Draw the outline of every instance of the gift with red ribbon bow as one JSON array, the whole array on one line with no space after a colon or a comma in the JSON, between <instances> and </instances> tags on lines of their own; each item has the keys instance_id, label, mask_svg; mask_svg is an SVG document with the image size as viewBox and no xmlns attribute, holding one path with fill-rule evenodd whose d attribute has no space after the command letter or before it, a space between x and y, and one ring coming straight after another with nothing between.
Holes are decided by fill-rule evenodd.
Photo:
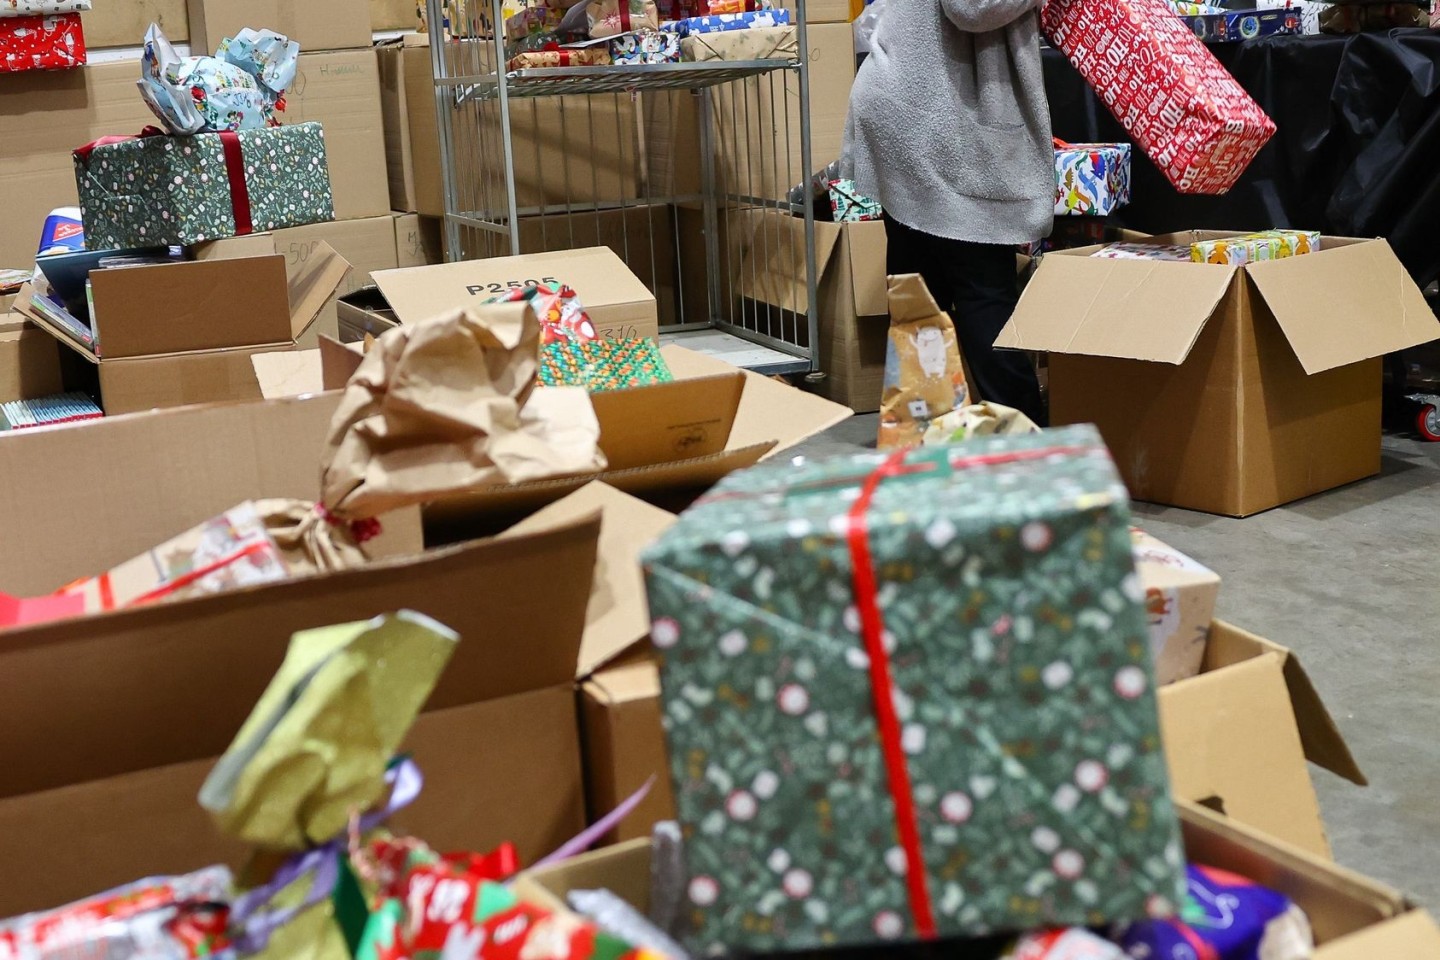
<instances>
[{"instance_id":1,"label":"gift with red ribbon bow","mask_svg":"<svg viewBox=\"0 0 1440 960\"><path fill-rule=\"evenodd\" d=\"M1183 859L1159 735L1141 591L1131 558L1128 496L1095 429L1077 428L813 462L768 464L730 476L692 507L644 556L654 644L661 653L664 712L679 817L684 828L694 951L773 951L1094 923L1166 911L1183 893Z\"/></svg>"}]
</instances>

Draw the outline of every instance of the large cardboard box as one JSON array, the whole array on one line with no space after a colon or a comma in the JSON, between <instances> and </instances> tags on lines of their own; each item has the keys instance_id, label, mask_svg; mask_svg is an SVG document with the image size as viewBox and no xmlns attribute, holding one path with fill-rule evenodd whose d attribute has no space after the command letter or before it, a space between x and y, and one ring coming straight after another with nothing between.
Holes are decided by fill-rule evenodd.
<instances>
[{"instance_id":1,"label":"large cardboard box","mask_svg":"<svg viewBox=\"0 0 1440 960\"><path fill-rule=\"evenodd\" d=\"M122 47L138 47L143 44L145 32L152 23L159 25L171 42L180 43L190 39L190 30L185 0L125 0L120 2L94 4L92 10L81 15L86 46L91 49ZM203 53L214 53L210 48Z\"/></svg>"},{"instance_id":2,"label":"large cardboard box","mask_svg":"<svg viewBox=\"0 0 1440 960\"><path fill-rule=\"evenodd\" d=\"M599 520L593 516L550 530L371 564L367 567L0 634L0 735L8 772L0 791L0 823L19 826L0 840L0 914L53 905L146 874L198 867L234 849L217 841L196 816L193 788L211 759L224 751L281 662L292 632L409 608L450 625L463 637L408 743L426 774L426 794L396 825L418 829L440 849L485 849L509 839L529 861L553 849L583 826L583 798L573 696L573 676L595 557ZM69 823L66 816L102 808L107 813L94 824ZM67 828L103 835L103 841L80 847ZM40 838L59 843L42 850Z\"/></svg>"},{"instance_id":3,"label":"large cardboard box","mask_svg":"<svg viewBox=\"0 0 1440 960\"><path fill-rule=\"evenodd\" d=\"M103 136L137 134L155 119L134 87L138 69L135 62L90 64L81 69L62 71L35 71L7 75L0 89L0 210L4 211L4 229L0 231L0 265L23 269L33 264L44 220L53 208L77 205L78 199L71 150ZM104 6L117 8L130 5L111 3Z\"/></svg>"},{"instance_id":4,"label":"large cardboard box","mask_svg":"<svg viewBox=\"0 0 1440 960\"><path fill-rule=\"evenodd\" d=\"M22 399L34 399L62 392L63 384L58 344L53 337L29 323L20 314L0 315L0 402Z\"/></svg>"},{"instance_id":5,"label":"large cardboard box","mask_svg":"<svg viewBox=\"0 0 1440 960\"><path fill-rule=\"evenodd\" d=\"M373 31L408 30L416 29L418 23L417 6L414 0L370 0L371 10L371 23Z\"/></svg>"},{"instance_id":6,"label":"large cardboard box","mask_svg":"<svg viewBox=\"0 0 1440 960\"><path fill-rule=\"evenodd\" d=\"M511 100L511 131L518 207L532 214L539 205L632 200L638 196L638 119L635 105L629 94ZM445 214L436 104L428 35L409 34L378 49L384 80L384 122L391 203L395 210L437 216ZM462 209L500 212L506 204L498 108L492 101L457 113L456 119L474 150L473 162L491 176L470 179L459 198ZM482 48L467 52L487 63L488 41L482 41Z\"/></svg>"},{"instance_id":7,"label":"large cardboard box","mask_svg":"<svg viewBox=\"0 0 1440 960\"><path fill-rule=\"evenodd\" d=\"M55 320L64 311L25 288L15 308L99 369L101 405L108 414L226 400L257 399L262 395L250 361L253 354L294 347L318 316L348 272L349 266L321 241L310 258L287 277L285 257L275 254L94 271L90 274L92 338L86 339L83 322ZM246 244L265 244L273 251L269 238L252 238Z\"/></svg>"},{"instance_id":8,"label":"large cardboard box","mask_svg":"<svg viewBox=\"0 0 1440 960\"><path fill-rule=\"evenodd\" d=\"M1375 474L1380 470L1381 356L1440 337L1440 327L1420 292L1385 241L1326 237L1318 253L1242 266L1092 258L1095 248L1053 252L1044 258L996 346L1049 352L1050 419L1055 424L1093 422L1099 426L1133 495L1140 500L1241 517ZM1234 234L1199 232L1153 238L1156 243L1184 243Z\"/></svg>"},{"instance_id":9,"label":"large cardboard box","mask_svg":"<svg viewBox=\"0 0 1440 960\"><path fill-rule=\"evenodd\" d=\"M283 124L318 122L324 126L336 218L343 221L387 215L391 211L384 151L384 126L381 107L379 62L367 34L363 49L330 52L302 53L296 78L286 96L286 108L280 116ZM296 9L310 9L310 3L292 5ZM348 4L364 0L345 0Z\"/></svg>"},{"instance_id":10,"label":"large cardboard box","mask_svg":"<svg viewBox=\"0 0 1440 960\"><path fill-rule=\"evenodd\" d=\"M442 234L444 225L440 219L421 216L417 214L398 214L393 214L397 268L415 267L441 263L445 260Z\"/></svg>"},{"instance_id":11,"label":"large cardboard box","mask_svg":"<svg viewBox=\"0 0 1440 960\"><path fill-rule=\"evenodd\" d=\"M273 235L277 252L286 258L287 271L292 278L310 262L323 242L351 265L351 269L332 297L326 302L315 321L296 343L303 347L316 347L319 335L338 336L337 299L370 284L373 272L398 268L397 227L392 215L309 225L276 231Z\"/></svg>"},{"instance_id":12,"label":"large cardboard box","mask_svg":"<svg viewBox=\"0 0 1440 960\"><path fill-rule=\"evenodd\" d=\"M212 53L221 41L246 27L272 29L299 43L304 51L327 51L351 48L368 48L372 41L370 0L235 0L188 0L191 46Z\"/></svg>"}]
</instances>

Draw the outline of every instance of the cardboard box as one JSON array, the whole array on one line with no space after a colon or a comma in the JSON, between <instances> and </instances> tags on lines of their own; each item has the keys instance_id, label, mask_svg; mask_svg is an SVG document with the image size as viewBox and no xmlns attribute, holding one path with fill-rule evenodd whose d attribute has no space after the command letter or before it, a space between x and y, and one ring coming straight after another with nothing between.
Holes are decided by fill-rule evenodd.
<instances>
[{"instance_id":1,"label":"cardboard box","mask_svg":"<svg viewBox=\"0 0 1440 960\"><path fill-rule=\"evenodd\" d=\"M371 26L374 31L407 30L415 29L418 23L417 8L414 0L370 0L371 12Z\"/></svg>"},{"instance_id":2,"label":"cardboard box","mask_svg":"<svg viewBox=\"0 0 1440 960\"><path fill-rule=\"evenodd\" d=\"M833 23L847 25L854 19L851 0L808 0L805 4L805 23L810 24ZM785 0L777 4L779 8L791 11L792 17L797 14L797 7L794 0Z\"/></svg>"},{"instance_id":3,"label":"cardboard box","mask_svg":"<svg viewBox=\"0 0 1440 960\"><path fill-rule=\"evenodd\" d=\"M883 390L884 369L889 327L886 268L887 241L883 222L816 224L820 341L820 370L828 375L819 384L820 393L859 412L878 411ZM831 251L821 267L819 251Z\"/></svg>"},{"instance_id":4,"label":"cardboard box","mask_svg":"<svg viewBox=\"0 0 1440 960\"><path fill-rule=\"evenodd\" d=\"M675 224L672 208L662 204L643 204L626 208L574 214L522 218L520 222L521 253L573 250L594 247L608 247L620 258L639 281L655 295L659 327L678 323L678 303Z\"/></svg>"},{"instance_id":5,"label":"cardboard box","mask_svg":"<svg viewBox=\"0 0 1440 960\"><path fill-rule=\"evenodd\" d=\"M514 840L527 861L548 852L583 826L583 800L573 696L573 677L595 558L598 519L592 516L567 526L226 594L0 633L0 667L12 692L0 706L0 735L9 770L0 791L0 818L31 825L0 842L0 914L53 905L128 878L164 871L166 855L194 867L222 852L193 819L196 766L223 752L279 665L294 631L409 607L451 626L463 637L409 742L427 777L425 795L397 824L422 829L440 849L486 849L503 840ZM67 821L57 795L89 809L111 801L102 823L120 842L76 848L71 835L47 856L28 860L30 831L55 837ZM168 775L155 770L177 764L191 766Z\"/></svg>"},{"instance_id":6,"label":"cardboard box","mask_svg":"<svg viewBox=\"0 0 1440 960\"><path fill-rule=\"evenodd\" d=\"M1357 784L1368 783L1295 653L1222 621L1213 622L1200 675L1159 688L1161 726L1175 795L1223 809L1227 815L1323 858L1331 856L1307 760Z\"/></svg>"},{"instance_id":7,"label":"cardboard box","mask_svg":"<svg viewBox=\"0 0 1440 960\"><path fill-rule=\"evenodd\" d=\"M1144 590L1157 683L1168 684L1197 674L1201 667L1221 582L1219 575L1166 544L1138 529L1132 529L1132 538L1137 572Z\"/></svg>"},{"instance_id":8,"label":"cardboard box","mask_svg":"<svg viewBox=\"0 0 1440 960\"><path fill-rule=\"evenodd\" d=\"M584 748L587 803L591 822L617 806L648 782L652 785L642 804L608 836L610 843L649 836L655 822L676 817L669 768L668 752L661 725L660 682L657 664L645 661L603 670L584 682L581 689L581 712Z\"/></svg>"},{"instance_id":9,"label":"cardboard box","mask_svg":"<svg viewBox=\"0 0 1440 960\"><path fill-rule=\"evenodd\" d=\"M411 214L393 214L396 255L396 267L401 268L431 265L444 262L443 223L440 219Z\"/></svg>"},{"instance_id":10,"label":"cardboard box","mask_svg":"<svg viewBox=\"0 0 1440 960\"><path fill-rule=\"evenodd\" d=\"M384 126L381 107L379 63L367 33L362 49L319 53L302 53L296 78L286 96L286 109L279 115L283 124L319 122L324 126L336 220L351 220L388 215L391 209L384 152ZM293 5L294 10L333 8L333 0ZM250 0L221 0L245 6ZM283 0L267 0L287 7L293 6ZM348 4L361 3L365 0L342 0Z\"/></svg>"},{"instance_id":11,"label":"cardboard box","mask_svg":"<svg viewBox=\"0 0 1440 960\"><path fill-rule=\"evenodd\" d=\"M338 337L337 298L370 285L373 272L394 269L399 266L396 242L396 226L393 216L387 216L304 226L276 231L273 235L277 252L285 258L288 273L293 277L308 264L323 241L352 266L351 270L333 296L325 304L314 323L297 342L302 347L317 347L319 334Z\"/></svg>"},{"instance_id":12,"label":"cardboard box","mask_svg":"<svg viewBox=\"0 0 1440 960\"><path fill-rule=\"evenodd\" d=\"M370 47L372 40L370 0L308 0L298 3L287 0L188 0L191 46L206 53L214 52L221 41L246 27L265 28L276 31L299 43L303 51L325 51Z\"/></svg>"},{"instance_id":13,"label":"cardboard box","mask_svg":"<svg viewBox=\"0 0 1440 960\"><path fill-rule=\"evenodd\" d=\"M94 4L92 11L82 14L82 25L87 47L94 49L121 47L138 47L143 44L145 32L152 23L157 24L173 44L190 40L190 32L186 0L126 0L122 2ZM203 53L214 53L212 49Z\"/></svg>"},{"instance_id":14,"label":"cardboard box","mask_svg":"<svg viewBox=\"0 0 1440 960\"><path fill-rule=\"evenodd\" d=\"M484 260L466 261L377 273L373 279L402 322L412 323L462 307L476 305L529 283L558 282L573 287L602 337L611 338L657 337L658 333L656 298L609 248L595 247Z\"/></svg>"},{"instance_id":15,"label":"cardboard box","mask_svg":"<svg viewBox=\"0 0 1440 960\"><path fill-rule=\"evenodd\" d=\"M225 400L258 399L261 395L250 360L252 354L295 346L333 295L349 266L321 241L311 258L287 278L285 259L277 253L91 272L93 343L84 342L73 331L84 324L55 322L49 308L42 310L27 287L16 305L20 312L98 368L102 406L108 414Z\"/></svg>"},{"instance_id":16,"label":"cardboard box","mask_svg":"<svg viewBox=\"0 0 1440 960\"><path fill-rule=\"evenodd\" d=\"M1135 499L1242 517L1375 474L1380 470L1381 356L1436 339L1440 327L1422 295L1385 241L1326 237L1323 250L1298 257L1241 266L1091 258L1094 247L1045 255L996 346L1051 352L1049 373L1051 418L1054 424L1093 422L1099 426ZM1197 232L1154 238L1159 244L1219 238L1234 234Z\"/></svg>"},{"instance_id":17,"label":"cardboard box","mask_svg":"<svg viewBox=\"0 0 1440 960\"><path fill-rule=\"evenodd\" d=\"M511 100L511 129L518 205L525 209L547 204L611 202L638 197L637 111L630 95ZM445 213L434 86L428 35L409 34L380 48L389 188L393 210L439 216ZM460 198L464 210L500 210L506 202L499 147L500 133L498 108L491 102L464 116L485 166L495 173L482 184L470 184ZM485 62L490 52L488 46L470 52ZM467 256L487 256L490 251L473 249Z\"/></svg>"},{"instance_id":18,"label":"cardboard box","mask_svg":"<svg viewBox=\"0 0 1440 960\"><path fill-rule=\"evenodd\" d=\"M8 75L0 88L0 120L5 132L0 138L0 204L6 227L0 234L0 265L24 269L33 263L45 217L56 207L77 205L78 199L71 150L107 135L137 134L156 120L134 87L139 67L133 62L93 63L77 71L33 71ZM142 7L140 3L110 3L98 5L91 17ZM133 43L140 44L144 29L142 25Z\"/></svg>"},{"instance_id":19,"label":"cardboard box","mask_svg":"<svg viewBox=\"0 0 1440 960\"><path fill-rule=\"evenodd\" d=\"M18 322L11 322L0 314L0 402L23 399L34 399L59 393L64 391L60 361L59 346L53 337L24 321L20 315L14 315Z\"/></svg>"}]
</instances>

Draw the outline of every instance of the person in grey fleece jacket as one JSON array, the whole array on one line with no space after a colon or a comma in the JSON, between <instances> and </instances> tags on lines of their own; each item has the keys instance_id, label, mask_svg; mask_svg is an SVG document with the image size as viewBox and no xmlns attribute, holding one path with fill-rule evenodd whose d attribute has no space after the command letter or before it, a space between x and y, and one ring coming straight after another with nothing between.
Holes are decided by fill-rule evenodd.
<instances>
[{"instance_id":1,"label":"person in grey fleece jacket","mask_svg":"<svg viewBox=\"0 0 1440 960\"><path fill-rule=\"evenodd\" d=\"M941 307L951 313L979 398L1018 408L1043 425L1045 416L1034 369L1022 353L994 350L993 343L1018 301L1015 246L1048 236L1053 222L1055 179L1051 131L1039 49L1038 0L885 0L870 54L859 71L851 98L840 168L861 193L878 199L886 212L888 274L920 273Z\"/></svg>"}]
</instances>

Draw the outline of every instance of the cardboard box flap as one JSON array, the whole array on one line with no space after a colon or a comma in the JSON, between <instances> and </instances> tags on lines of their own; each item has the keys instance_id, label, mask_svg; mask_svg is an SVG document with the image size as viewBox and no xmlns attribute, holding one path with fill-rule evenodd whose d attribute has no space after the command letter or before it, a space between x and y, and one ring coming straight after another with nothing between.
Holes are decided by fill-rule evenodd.
<instances>
[{"instance_id":1,"label":"cardboard box flap","mask_svg":"<svg viewBox=\"0 0 1440 960\"><path fill-rule=\"evenodd\" d=\"M1430 914L1422 910L1412 910L1400 916L1326 943L1316 955L1316 960L1431 960L1440 956L1440 928Z\"/></svg>"},{"instance_id":2,"label":"cardboard box flap","mask_svg":"<svg viewBox=\"0 0 1440 960\"><path fill-rule=\"evenodd\" d=\"M1368 782L1313 683L1295 653L1287 648L1217 619L1213 625L1207 645L1203 670L1210 671L1228 665L1241 663L1267 653L1273 653L1280 657L1288 693L1308 760L1358 785L1365 786Z\"/></svg>"},{"instance_id":3,"label":"cardboard box flap","mask_svg":"<svg viewBox=\"0 0 1440 960\"><path fill-rule=\"evenodd\" d=\"M1279 324L1307 375L1440 339L1440 324L1417 286L1384 239L1335 247L1293 258L1249 264L1245 270Z\"/></svg>"},{"instance_id":4,"label":"cardboard box flap","mask_svg":"<svg viewBox=\"0 0 1440 960\"><path fill-rule=\"evenodd\" d=\"M727 448L746 382L745 374L734 368L726 373L592 394L591 399L601 428L600 445L612 472L717 453Z\"/></svg>"},{"instance_id":5,"label":"cardboard box flap","mask_svg":"<svg viewBox=\"0 0 1440 960\"><path fill-rule=\"evenodd\" d=\"M741 256L741 293L749 299L797 314L807 314L809 309L809 292L806 280L807 268L804 252L804 219L787 215L767 212L757 216ZM817 286L830 268L841 236L840 229L820 229L818 223L815 232L815 255ZM744 229L737 221L731 229Z\"/></svg>"},{"instance_id":6,"label":"cardboard box flap","mask_svg":"<svg viewBox=\"0 0 1440 960\"><path fill-rule=\"evenodd\" d=\"M850 258L850 275L856 315L860 317L885 317L889 310L885 265L887 252L887 238L883 223L853 223L845 225L845 246Z\"/></svg>"},{"instance_id":7,"label":"cardboard box flap","mask_svg":"<svg viewBox=\"0 0 1440 960\"><path fill-rule=\"evenodd\" d=\"M316 320L350 273L351 265L324 240L315 242L306 261L297 266L288 283L291 336L297 342Z\"/></svg>"},{"instance_id":8,"label":"cardboard box flap","mask_svg":"<svg viewBox=\"0 0 1440 960\"><path fill-rule=\"evenodd\" d=\"M371 277L403 324L412 324L457 309L472 306L526 285L542 282L562 283L575 290L582 304L588 308L612 304L637 304L654 301L654 296L608 246L378 271ZM501 283L493 279L501 274L509 278Z\"/></svg>"},{"instance_id":9,"label":"cardboard box flap","mask_svg":"<svg viewBox=\"0 0 1440 960\"><path fill-rule=\"evenodd\" d=\"M512 888L521 900L561 914L571 914L566 898L571 891L606 889L620 897L643 914L649 913L651 897L651 841L643 837L584 853L558 863L534 868L517 875Z\"/></svg>"},{"instance_id":10,"label":"cardboard box flap","mask_svg":"<svg viewBox=\"0 0 1440 960\"><path fill-rule=\"evenodd\" d=\"M323 392L323 381L320 350L285 350L252 355L251 360L262 397L267 400Z\"/></svg>"},{"instance_id":11,"label":"cardboard box flap","mask_svg":"<svg viewBox=\"0 0 1440 960\"><path fill-rule=\"evenodd\" d=\"M595 572L584 635L575 674L581 680L648 637L650 620L639 554L675 522L676 516L598 481L590 483L509 529L502 537L522 535L601 511L601 525Z\"/></svg>"},{"instance_id":12,"label":"cardboard box flap","mask_svg":"<svg viewBox=\"0 0 1440 960\"><path fill-rule=\"evenodd\" d=\"M735 449L770 440L778 441L774 453L787 449L851 417L854 413L849 408L755 372L745 370L745 385L735 420L730 432L729 447ZM734 372L737 368L727 362L672 344L661 347L661 352L673 376L678 380Z\"/></svg>"},{"instance_id":13,"label":"cardboard box flap","mask_svg":"<svg viewBox=\"0 0 1440 960\"><path fill-rule=\"evenodd\" d=\"M1155 261L1102 259L1048 254L1026 287L1013 316L996 341L996 347L1161 362L1179 366L1186 359L1200 333L1232 282L1236 268Z\"/></svg>"},{"instance_id":14,"label":"cardboard box flap","mask_svg":"<svg viewBox=\"0 0 1440 960\"><path fill-rule=\"evenodd\" d=\"M340 390L344 389L364 358L364 345L360 343L344 344L326 335L321 335L318 339L318 349L321 365L323 390Z\"/></svg>"}]
</instances>

